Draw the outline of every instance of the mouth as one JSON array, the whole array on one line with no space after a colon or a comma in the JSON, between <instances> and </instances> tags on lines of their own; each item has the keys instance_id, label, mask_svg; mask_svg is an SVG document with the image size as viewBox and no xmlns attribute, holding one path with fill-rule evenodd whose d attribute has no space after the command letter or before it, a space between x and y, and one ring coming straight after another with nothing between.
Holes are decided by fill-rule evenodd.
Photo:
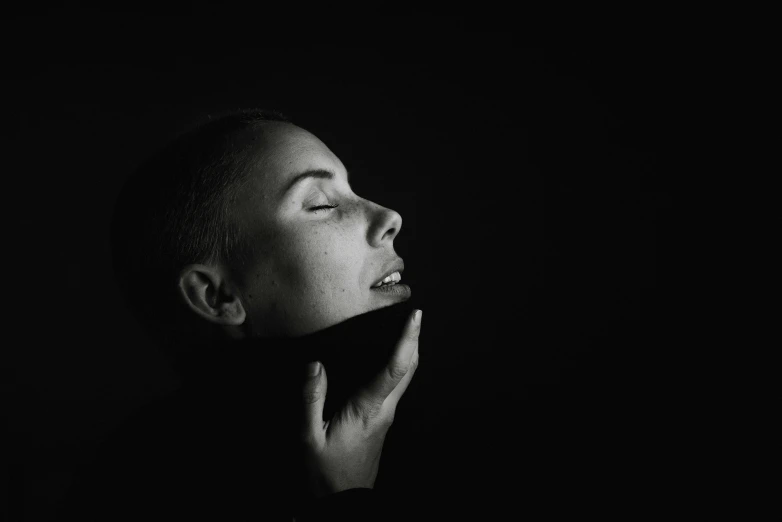
<instances>
[{"instance_id":1,"label":"mouth","mask_svg":"<svg viewBox=\"0 0 782 522\"><path fill-rule=\"evenodd\" d=\"M370 287L372 291L389 295L401 298L409 298L411 294L410 286L401 283L401 275L404 270L404 265L401 261L395 264L388 269L385 274Z\"/></svg>"},{"instance_id":2,"label":"mouth","mask_svg":"<svg viewBox=\"0 0 782 522\"><path fill-rule=\"evenodd\" d=\"M385 286L393 286L401 281L401 271L394 271L377 282L370 288L374 288L372 289L379 288Z\"/></svg>"},{"instance_id":3,"label":"mouth","mask_svg":"<svg viewBox=\"0 0 782 522\"><path fill-rule=\"evenodd\" d=\"M401 281L401 275L404 270L404 265L401 260L399 262L388 268L384 275L379 278L371 287L373 289L394 285Z\"/></svg>"}]
</instances>

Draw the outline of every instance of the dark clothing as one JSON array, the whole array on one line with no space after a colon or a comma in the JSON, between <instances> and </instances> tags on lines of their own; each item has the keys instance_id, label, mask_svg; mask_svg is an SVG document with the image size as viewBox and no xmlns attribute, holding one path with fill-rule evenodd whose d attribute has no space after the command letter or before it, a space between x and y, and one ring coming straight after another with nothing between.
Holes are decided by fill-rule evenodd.
<instances>
[{"instance_id":1,"label":"dark clothing","mask_svg":"<svg viewBox=\"0 0 782 522\"><path fill-rule=\"evenodd\" d=\"M305 361L318 359L324 363L328 375L327 416L357 385L371 377L384 363L400 335L376 336L378 330L399 331L412 309L411 305L397 305L357 317L312 335L294 339L273 339L231 342L194 351L178 368L184 379L180 390L141 409L105 440L94 468L77 484L68 499L61 520L97 521L180 520L291 520L294 513L297 520L382 520L383 512L367 514L379 494L372 490L350 490L316 502L304 501L293 496L298 469L296 440Z\"/></svg>"},{"instance_id":2,"label":"dark clothing","mask_svg":"<svg viewBox=\"0 0 782 522\"><path fill-rule=\"evenodd\" d=\"M672 381L659 379L668 335L639 340L634 328L591 340L591 346L562 363L533 342L505 341L506 359L500 361L479 357L481 345L476 345L468 376L436 368L445 357L428 359L422 348L422 365L404 398L386 442L375 490L349 490L309 504L293 498L293 479L297 474L294 428L303 379L302 360L323 360L328 376L327 408L332 412L352 389L384 363L411 308L396 306L352 319L307 338L235 343L194 354L181 369L185 382L178 392L143 409L107 440L98 466L70 496L64 520L111 522L129 520L292 520L396 520L501 519L506 518L563 519L586 514L624 520L640 513L665 513L665 507L688 493L695 479L685 473L690 457L678 449L687 426ZM469 377L490 375L495 382L489 389L487 380ZM430 386L417 397L415 384Z\"/></svg>"}]
</instances>

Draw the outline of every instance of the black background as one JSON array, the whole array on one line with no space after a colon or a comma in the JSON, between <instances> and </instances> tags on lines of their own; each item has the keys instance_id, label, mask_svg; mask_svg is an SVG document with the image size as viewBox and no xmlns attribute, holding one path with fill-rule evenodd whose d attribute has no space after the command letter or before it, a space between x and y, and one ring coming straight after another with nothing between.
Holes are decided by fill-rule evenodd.
<instances>
[{"instance_id":1,"label":"black background","mask_svg":"<svg viewBox=\"0 0 782 522\"><path fill-rule=\"evenodd\" d=\"M385 451L378 486L401 497L523 511L525 487L536 481L535 469L554 469L551 504L575 502L559 491L590 497L596 505L630 494L671 496L677 486L655 480L676 449L677 409L670 408L677 355L666 334L679 304L669 294L672 262L670 209L676 193L676 156L688 130L686 56L666 38L633 32L601 40L562 31L531 37L496 18L480 21L470 17L385 17L357 23L261 18L193 9L199 17L60 11L15 19L11 32L15 45L7 81L13 90L14 170L7 196L20 292L21 340L12 344L11 431L18 436L11 467L11 509L31 520L50 520L73 478L93 456L96 442L137 407L172 390L177 382L163 358L147 345L121 303L111 275L107 232L114 197L135 165L184 126L225 108L276 108L319 137L347 164L355 192L400 212L405 222L395 243L406 264L405 278L424 312L420 371L402 403Z\"/></svg>"}]
</instances>

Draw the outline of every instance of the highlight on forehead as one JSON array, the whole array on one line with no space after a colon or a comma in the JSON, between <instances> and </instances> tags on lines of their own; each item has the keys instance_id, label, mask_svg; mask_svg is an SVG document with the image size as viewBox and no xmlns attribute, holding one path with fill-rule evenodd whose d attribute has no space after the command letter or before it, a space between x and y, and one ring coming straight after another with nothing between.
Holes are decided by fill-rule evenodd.
<instances>
[{"instance_id":1,"label":"highlight on forehead","mask_svg":"<svg viewBox=\"0 0 782 522\"><path fill-rule=\"evenodd\" d=\"M280 197L282 197L294 188L298 184L308 179L324 179L333 180L337 178L337 176L333 171L325 169L309 169L293 175L293 177L285 184L280 192Z\"/></svg>"},{"instance_id":2,"label":"highlight on forehead","mask_svg":"<svg viewBox=\"0 0 782 522\"><path fill-rule=\"evenodd\" d=\"M293 124L272 122L267 127L255 131L252 163L258 172L274 172L278 178L272 182L279 187L275 192L285 193L294 185L306 178L337 179L344 166L339 158L314 134Z\"/></svg>"},{"instance_id":3,"label":"highlight on forehead","mask_svg":"<svg viewBox=\"0 0 782 522\"><path fill-rule=\"evenodd\" d=\"M245 129L242 142L249 147L245 149L254 156L254 163L267 165L285 161L284 152L290 152L290 148L285 146L297 142L296 136L306 136L311 139L316 137L292 123L271 121L272 122L263 122L250 128ZM304 144L296 144L296 148L305 148Z\"/></svg>"}]
</instances>

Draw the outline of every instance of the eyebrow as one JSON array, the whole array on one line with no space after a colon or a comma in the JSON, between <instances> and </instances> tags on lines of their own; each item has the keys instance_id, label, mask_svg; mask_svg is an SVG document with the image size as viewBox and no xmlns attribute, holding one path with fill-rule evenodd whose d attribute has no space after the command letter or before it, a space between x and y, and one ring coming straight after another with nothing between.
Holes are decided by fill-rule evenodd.
<instances>
[{"instance_id":1,"label":"eyebrow","mask_svg":"<svg viewBox=\"0 0 782 522\"><path fill-rule=\"evenodd\" d=\"M334 172L324 169L310 169L295 175L289 183L284 188L281 193L282 197L295 187L294 186L307 179L311 178L332 180L336 178L336 174ZM349 174L346 170L346 177L349 181Z\"/></svg>"}]
</instances>

